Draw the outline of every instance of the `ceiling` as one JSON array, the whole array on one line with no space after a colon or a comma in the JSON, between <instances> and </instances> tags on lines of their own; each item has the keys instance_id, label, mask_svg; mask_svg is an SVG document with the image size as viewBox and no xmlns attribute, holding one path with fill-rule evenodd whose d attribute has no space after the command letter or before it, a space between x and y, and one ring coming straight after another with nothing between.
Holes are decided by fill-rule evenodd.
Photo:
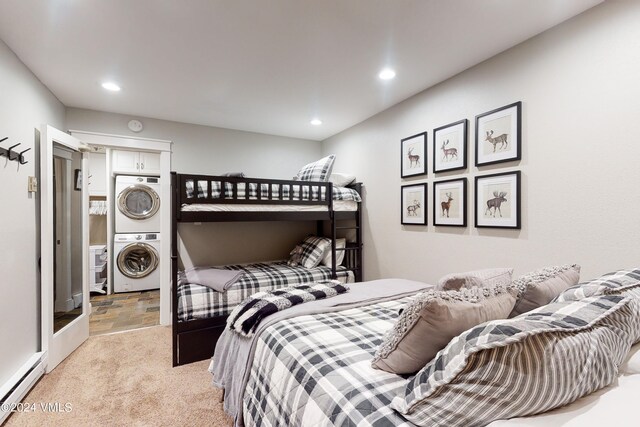
<instances>
[{"instance_id":1,"label":"ceiling","mask_svg":"<svg viewBox=\"0 0 640 427\"><path fill-rule=\"evenodd\" d=\"M270 1L232 0L0 0L0 37L66 106L83 108L316 140L323 140L407 98L596 5L603 0L274 0ZM385 65L396 69L397 78L382 82L376 75ZM118 93L107 92L100 86L103 81L116 81L123 89ZM314 127L308 122L318 116L324 124Z\"/></svg>"}]
</instances>

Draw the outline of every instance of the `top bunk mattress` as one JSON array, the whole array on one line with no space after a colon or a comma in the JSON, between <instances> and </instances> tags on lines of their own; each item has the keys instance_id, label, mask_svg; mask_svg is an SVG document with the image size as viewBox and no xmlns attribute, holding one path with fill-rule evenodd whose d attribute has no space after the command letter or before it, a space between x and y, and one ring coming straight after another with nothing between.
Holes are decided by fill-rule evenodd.
<instances>
[{"instance_id":1,"label":"top bunk mattress","mask_svg":"<svg viewBox=\"0 0 640 427\"><path fill-rule=\"evenodd\" d=\"M193 180L186 181L186 198L192 202L181 205L182 212L251 212L256 211L291 212L328 211L327 202L323 202L326 189L315 186L306 187L294 185L279 186L278 184L247 184L239 183L235 189L230 183L224 183L225 190L223 195L221 190L222 186L221 181L212 181L198 180L195 189ZM362 201L360 194L355 190L351 188L333 186L333 211L358 211L358 203ZM263 199L265 203L242 203L242 201L258 201ZM295 204L303 201L308 203L302 204ZM286 201L291 201L291 204L285 204ZM317 200L317 204L309 203ZM203 202L198 204L199 199ZM279 203L269 203L271 201Z\"/></svg>"},{"instance_id":2,"label":"top bunk mattress","mask_svg":"<svg viewBox=\"0 0 640 427\"><path fill-rule=\"evenodd\" d=\"M248 204L196 204L187 204L182 206L182 212L307 212L328 211L327 205L300 205ZM349 201L339 200L333 202L333 211L358 211L358 203L354 201Z\"/></svg>"}]
</instances>

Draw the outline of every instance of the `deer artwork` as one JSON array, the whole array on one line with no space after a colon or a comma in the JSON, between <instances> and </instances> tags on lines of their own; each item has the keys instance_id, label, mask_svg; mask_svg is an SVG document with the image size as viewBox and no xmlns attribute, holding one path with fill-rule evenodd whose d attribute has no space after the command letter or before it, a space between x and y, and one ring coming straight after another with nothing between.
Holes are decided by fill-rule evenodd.
<instances>
[{"instance_id":1,"label":"deer artwork","mask_svg":"<svg viewBox=\"0 0 640 427\"><path fill-rule=\"evenodd\" d=\"M458 157L457 150L456 148L444 148L449 144L449 140L447 138L447 140L443 142L441 149L443 151L444 157L443 155L443 160L447 160L450 156L452 160L455 155L456 159Z\"/></svg>"},{"instance_id":2,"label":"deer artwork","mask_svg":"<svg viewBox=\"0 0 640 427\"><path fill-rule=\"evenodd\" d=\"M487 133L485 140L486 141L487 141L493 145L493 153L494 151L495 153L497 144L501 144L500 146L500 150L504 147L505 149L508 144L507 138L507 134L502 134L496 137L492 137L494 132L493 130L485 132Z\"/></svg>"},{"instance_id":3,"label":"deer artwork","mask_svg":"<svg viewBox=\"0 0 640 427\"><path fill-rule=\"evenodd\" d=\"M420 157L421 156L412 154L413 152L413 147L411 147L410 149L409 147L408 154L409 161L410 163L409 168L413 168L414 163L416 167L420 166Z\"/></svg>"},{"instance_id":4,"label":"deer artwork","mask_svg":"<svg viewBox=\"0 0 640 427\"><path fill-rule=\"evenodd\" d=\"M500 208L502 203L508 200L504 197L508 194L505 192L501 192L493 191L494 198L487 201L487 208L485 212L485 216L488 211L491 216L491 208L494 209L493 213L493 217L495 217L497 211L500 213L500 217L502 217L501 209Z\"/></svg>"},{"instance_id":5,"label":"deer artwork","mask_svg":"<svg viewBox=\"0 0 640 427\"><path fill-rule=\"evenodd\" d=\"M454 200L452 197L452 193L448 192L450 193L446 193L447 201L448 202L441 202L442 214L443 218L445 215L445 210L446 212L446 217L449 218L449 211L452 200Z\"/></svg>"},{"instance_id":6,"label":"deer artwork","mask_svg":"<svg viewBox=\"0 0 640 427\"><path fill-rule=\"evenodd\" d=\"M414 200L412 205L407 206L407 216L417 216L417 211L421 206L420 207L420 203L418 200Z\"/></svg>"}]
</instances>

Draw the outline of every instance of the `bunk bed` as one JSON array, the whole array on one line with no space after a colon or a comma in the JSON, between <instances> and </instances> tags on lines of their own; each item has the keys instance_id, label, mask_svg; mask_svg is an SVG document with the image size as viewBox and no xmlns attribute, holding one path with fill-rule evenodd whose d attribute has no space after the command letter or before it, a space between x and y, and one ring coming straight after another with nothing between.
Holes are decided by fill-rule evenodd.
<instances>
[{"instance_id":1,"label":"bunk bed","mask_svg":"<svg viewBox=\"0 0 640 427\"><path fill-rule=\"evenodd\" d=\"M172 171L172 227L171 244L173 367L212 357L218 337L224 329L228 315L234 305L259 288L256 284L259 279L261 268L279 268L280 277L294 277L280 282L282 286L326 279L337 279L343 281L363 281L362 211L359 197L362 192L362 183L354 183L344 188L336 187L330 182L264 179L239 177L180 174ZM283 263L276 265L255 264L247 266L224 266L220 268L247 270L248 277L245 282L231 288L222 295L185 282L179 270L178 224L183 223L220 222L232 222L237 221L316 221L316 235L329 238L331 242L331 267L323 266L309 271L302 267L292 268ZM344 248L337 248L336 241L339 230L353 230L353 242L347 242ZM185 300L198 292L207 293L200 301L206 301L210 306L187 306ZM344 251L344 260L341 266L336 265L338 251ZM352 197L354 190L358 199Z\"/></svg>"}]
</instances>

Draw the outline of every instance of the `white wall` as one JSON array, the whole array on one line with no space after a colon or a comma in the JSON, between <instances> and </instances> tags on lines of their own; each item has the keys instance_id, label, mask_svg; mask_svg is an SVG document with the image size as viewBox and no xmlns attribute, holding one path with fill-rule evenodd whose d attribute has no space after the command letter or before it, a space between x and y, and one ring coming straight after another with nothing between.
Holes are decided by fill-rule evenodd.
<instances>
[{"instance_id":1,"label":"white wall","mask_svg":"<svg viewBox=\"0 0 640 427\"><path fill-rule=\"evenodd\" d=\"M37 261L39 244L36 229L38 221L36 198L27 192L27 177L36 175L36 130L45 122L63 130L65 115L64 107L12 52L4 43L0 40L0 138L10 137L0 145L6 148L21 141L20 149L32 148L25 156L30 163L20 166L15 162L8 162L4 157L0 159L0 236L0 270L3 276L0 282L0 359L0 385L5 383L40 347L39 330L40 326L39 273Z\"/></svg>"},{"instance_id":2,"label":"white wall","mask_svg":"<svg viewBox=\"0 0 640 427\"><path fill-rule=\"evenodd\" d=\"M323 153L337 153L336 168L353 172L366 186L365 221L365 278L370 279L394 276L434 282L448 272L495 266L514 266L517 274L546 265L576 262L582 265L583 279L623 267L640 266L640 83L640 1L609 1L585 13L407 100L323 142ZM399 161L400 139L428 129L430 145L433 128L465 118L471 121L469 164L474 165L473 139L475 115L519 100L523 101L523 158L522 162L479 168L470 165L467 173L438 174L438 179L467 176L470 186L468 200L470 224L466 229L434 228L431 209L433 176L430 158L428 178L401 180ZM473 177L479 174L518 169L523 173L522 230L475 229L473 222ZM429 183L429 227L401 227L400 222L400 185L424 181Z\"/></svg>"},{"instance_id":3,"label":"white wall","mask_svg":"<svg viewBox=\"0 0 640 427\"><path fill-rule=\"evenodd\" d=\"M171 169L180 173L222 174L228 172L244 172L247 176L284 179L291 179L302 166L321 157L321 142L291 138L146 118L139 118L146 128L140 133L130 132L126 125L133 117L124 115L72 108L68 108L66 118L69 129L170 140L173 141ZM182 256L189 254L188 258L183 259L186 265L205 265L279 259L286 257L297 241L306 235L315 231L315 223L304 222L288 223L238 223L187 225L180 225L179 233L187 249L180 252Z\"/></svg>"}]
</instances>

